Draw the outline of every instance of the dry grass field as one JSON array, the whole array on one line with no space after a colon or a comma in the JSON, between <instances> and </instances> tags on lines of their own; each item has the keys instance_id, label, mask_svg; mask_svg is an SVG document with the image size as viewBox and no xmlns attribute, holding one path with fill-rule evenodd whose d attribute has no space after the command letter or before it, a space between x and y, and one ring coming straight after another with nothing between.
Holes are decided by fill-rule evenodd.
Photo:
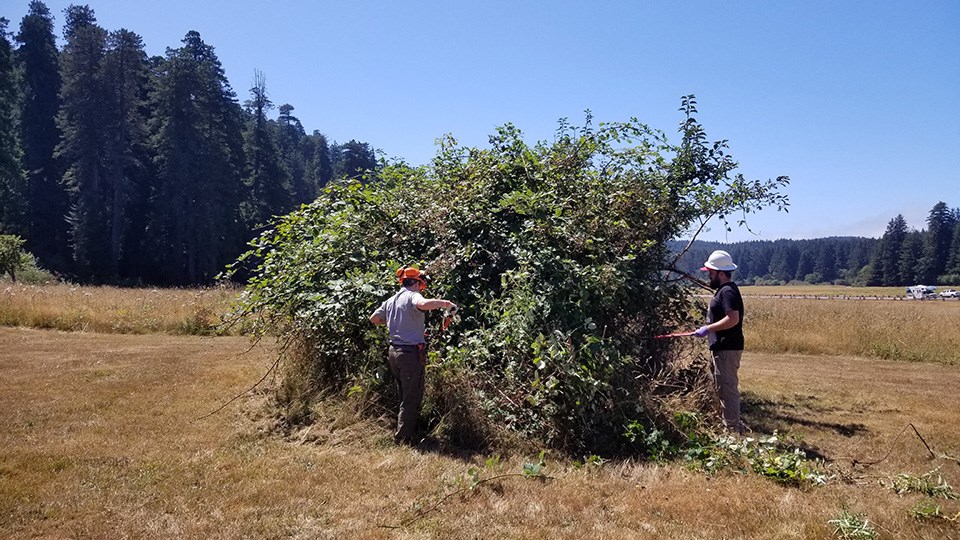
<instances>
[{"instance_id":1,"label":"dry grass field","mask_svg":"<svg viewBox=\"0 0 960 540\"><path fill-rule=\"evenodd\" d=\"M532 456L506 456L498 463L485 464L489 456L471 456L393 446L387 423L352 420L332 408L311 431L282 437L269 429L264 394L251 393L211 417L196 420L257 381L274 359L269 346L252 349L245 338L60 332L21 328L0 328L0 489L0 538L515 538L836 538L831 523L844 510L865 515L881 538L960 538L960 508L960 500L939 500L941 517L914 518L910 513L927 498L913 492L900 496L880 484L902 473L918 476L936 469L951 486L960 486L960 416L956 388L960 386L960 369L952 365L856 357L745 353L741 375L746 423L758 434L779 430L800 436L807 447L828 459L832 480L822 487L786 488L758 476L723 472L711 477L682 465L608 461L601 466L575 467L571 461L546 455L548 481L510 476L469 487L468 470L477 466L481 478L518 473ZM902 431L911 422L933 452L932 456L912 430Z\"/></svg>"},{"instance_id":2,"label":"dry grass field","mask_svg":"<svg viewBox=\"0 0 960 540\"><path fill-rule=\"evenodd\" d=\"M860 287L829 285L781 285L777 286L745 286L741 288L744 295L762 295L787 296L791 295L804 296L857 297L892 297L905 298L905 287ZM959 287L938 286L936 291L953 288Z\"/></svg>"},{"instance_id":3,"label":"dry grass field","mask_svg":"<svg viewBox=\"0 0 960 540\"><path fill-rule=\"evenodd\" d=\"M902 361L926 361L960 365L960 301L829 300L745 297L745 314L744 331L748 349L773 353L797 353L817 355L848 355L865 356Z\"/></svg>"},{"instance_id":4,"label":"dry grass field","mask_svg":"<svg viewBox=\"0 0 960 540\"><path fill-rule=\"evenodd\" d=\"M239 291L229 288L175 289L100 287L64 284L42 285L28 285L0 282L0 326L17 326L87 332L144 334L151 333L208 335L219 332L220 314L226 312ZM234 328L229 331L236 334L238 329Z\"/></svg>"}]
</instances>

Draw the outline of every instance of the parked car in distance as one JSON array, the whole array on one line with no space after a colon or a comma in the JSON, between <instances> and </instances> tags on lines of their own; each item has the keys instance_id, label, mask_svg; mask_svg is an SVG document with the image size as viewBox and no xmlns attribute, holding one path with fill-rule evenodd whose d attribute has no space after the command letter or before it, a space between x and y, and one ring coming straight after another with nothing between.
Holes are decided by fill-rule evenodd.
<instances>
[{"instance_id":1,"label":"parked car in distance","mask_svg":"<svg viewBox=\"0 0 960 540\"><path fill-rule=\"evenodd\" d=\"M960 291L953 289L947 289L939 293L940 298L956 298L960 297Z\"/></svg>"},{"instance_id":2,"label":"parked car in distance","mask_svg":"<svg viewBox=\"0 0 960 540\"><path fill-rule=\"evenodd\" d=\"M937 298L937 294L934 286L920 285L906 287L906 295L908 298L919 299Z\"/></svg>"}]
</instances>

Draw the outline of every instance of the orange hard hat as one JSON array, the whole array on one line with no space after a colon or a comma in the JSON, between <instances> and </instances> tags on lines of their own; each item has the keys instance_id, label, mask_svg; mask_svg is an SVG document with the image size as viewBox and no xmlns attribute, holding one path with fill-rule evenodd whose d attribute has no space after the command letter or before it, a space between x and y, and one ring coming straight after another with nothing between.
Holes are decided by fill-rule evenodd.
<instances>
[{"instance_id":1,"label":"orange hard hat","mask_svg":"<svg viewBox=\"0 0 960 540\"><path fill-rule=\"evenodd\" d=\"M412 266L402 266L396 271L396 275L401 285L405 279L414 279L419 281L421 291L425 289L427 285L428 277L416 267Z\"/></svg>"}]
</instances>

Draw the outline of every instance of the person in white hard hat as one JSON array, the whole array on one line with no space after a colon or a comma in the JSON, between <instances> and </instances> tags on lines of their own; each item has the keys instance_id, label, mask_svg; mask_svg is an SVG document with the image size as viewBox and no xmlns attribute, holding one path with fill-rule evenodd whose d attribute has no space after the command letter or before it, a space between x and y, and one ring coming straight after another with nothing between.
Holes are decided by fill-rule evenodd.
<instances>
[{"instance_id":1,"label":"person in white hard hat","mask_svg":"<svg viewBox=\"0 0 960 540\"><path fill-rule=\"evenodd\" d=\"M744 305L739 289L732 279L732 271L737 268L728 252L716 249L708 258L701 270L708 272L710 287L716 291L710 302L707 315L707 324L696 330L694 334L700 337L707 337L712 358L711 367L723 414L723 422L726 429L741 434L745 430L740 418L740 395L738 385L738 371L744 346L742 326L744 315Z\"/></svg>"}]
</instances>

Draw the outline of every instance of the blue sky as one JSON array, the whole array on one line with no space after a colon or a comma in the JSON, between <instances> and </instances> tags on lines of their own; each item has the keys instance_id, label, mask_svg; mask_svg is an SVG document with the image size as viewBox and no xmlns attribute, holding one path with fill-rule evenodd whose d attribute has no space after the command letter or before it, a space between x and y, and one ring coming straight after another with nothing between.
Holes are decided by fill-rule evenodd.
<instances>
[{"instance_id":1,"label":"blue sky","mask_svg":"<svg viewBox=\"0 0 960 540\"><path fill-rule=\"evenodd\" d=\"M150 55L178 45L188 30L197 30L217 53L240 100L246 99L256 70L263 71L274 104L290 103L307 131L319 130L340 143L355 138L416 165L435 155L435 139L450 132L464 145L484 146L496 126L512 121L532 141L551 138L560 117L580 125L588 108L597 122L635 118L676 138L681 95L697 94L701 120L711 140L726 139L747 178L790 176L790 213L760 212L749 221L755 234L740 230L726 235L718 225L700 238L727 241L855 235L879 237L890 219L902 213L911 227L923 229L928 212L939 200L960 207L960 98L960 3L953 0L907 1L846 1L652 2L494 1L482 2L294 1L282 2L199 0L90 0L100 25L109 30L125 28L140 34ZM1 12L16 32L29 0L0 0ZM60 33L64 8L72 2L47 0Z\"/></svg>"}]
</instances>

